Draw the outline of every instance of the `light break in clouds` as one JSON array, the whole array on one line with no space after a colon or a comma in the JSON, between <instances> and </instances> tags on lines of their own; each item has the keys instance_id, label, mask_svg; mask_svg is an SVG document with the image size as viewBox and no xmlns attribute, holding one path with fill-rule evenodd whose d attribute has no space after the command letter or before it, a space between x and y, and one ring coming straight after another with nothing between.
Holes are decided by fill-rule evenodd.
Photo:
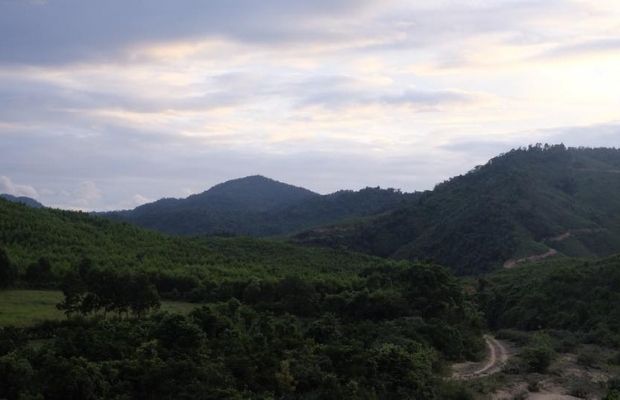
<instances>
[{"instance_id":1,"label":"light break in clouds","mask_svg":"<svg viewBox=\"0 0 620 400\"><path fill-rule=\"evenodd\" d=\"M568 145L620 146L620 3L614 0L472 0L468 1L350 0L255 0L168 1L0 0L0 191L34 197L50 206L92 210L127 208L165 196L184 196L231 178L260 174L325 193L344 188L386 185L409 191L432 188L435 183L465 171L512 147L538 142L563 142Z\"/></svg>"}]
</instances>

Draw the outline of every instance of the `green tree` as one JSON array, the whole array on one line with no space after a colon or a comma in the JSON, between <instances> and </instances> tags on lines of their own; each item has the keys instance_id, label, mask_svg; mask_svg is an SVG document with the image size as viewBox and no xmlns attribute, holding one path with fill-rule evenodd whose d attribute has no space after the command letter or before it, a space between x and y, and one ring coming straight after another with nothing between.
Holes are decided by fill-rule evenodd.
<instances>
[{"instance_id":1,"label":"green tree","mask_svg":"<svg viewBox=\"0 0 620 400\"><path fill-rule=\"evenodd\" d=\"M53 283L54 276L53 276L51 263L47 258L41 257L36 263L32 263L27 267L25 276L25 280L32 285L39 286L48 286Z\"/></svg>"},{"instance_id":2,"label":"green tree","mask_svg":"<svg viewBox=\"0 0 620 400\"><path fill-rule=\"evenodd\" d=\"M4 249L0 248L0 288L8 287L15 281L16 271L9 258L8 255Z\"/></svg>"}]
</instances>

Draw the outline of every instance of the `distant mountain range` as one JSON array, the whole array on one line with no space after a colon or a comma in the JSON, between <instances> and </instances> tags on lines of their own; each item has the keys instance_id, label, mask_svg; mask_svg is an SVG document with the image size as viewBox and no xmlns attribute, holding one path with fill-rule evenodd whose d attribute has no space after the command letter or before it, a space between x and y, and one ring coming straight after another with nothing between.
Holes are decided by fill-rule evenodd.
<instances>
[{"instance_id":1,"label":"distant mountain range","mask_svg":"<svg viewBox=\"0 0 620 400\"><path fill-rule=\"evenodd\" d=\"M383 257L413 260L430 260L447 266L460 274L477 274L502 267L511 268L525 262L555 257L601 257L620 252L620 150L612 149L567 148L561 146L532 146L503 154L465 174L439 184L432 191L408 194L392 189L368 188L357 191L340 191L327 196L260 176L252 176L221 183L202 193L183 199L162 199L131 210L101 213L104 217L175 235L211 235L280 236L301 244L341 248ZM42 208L35 200L4 195L7 199Z\"/></svg>"},{"instance_id":2,"label":"distant mountain range","mask_svg":"<svg viewBox=\"0 0 620 400\"><path fill-rule=\"evenodd\" d=\"M290 185L261 176L250 176L219 184L204 192L181 199L162 199L130 210L102 213L105 217L128 222L147 228L171 234L188 235L237 235L266 236L287 235L318 226L369 216L398 208L418 195L407 194L391 189L369 188L358 191L341 191L328 195L320 195L306 189Z\"/></svg>"},{"instance_id":3,"label":"distant mountain range","mask_svg":"<svg viewBox=\"0 0 620 400\"><path fill-rule=\"evenodd\" d=\"M539 260L558 255L581 257L604 256L620 252L620 149L570 149L560 146L531 146L525 149L517 149L496 158L466 174L437 185L435 189L422 195L397 210L358 223L342 224L311 230L295 236L298 242L343 247L375 255L400 259L429 259L450 267L461 274L475 274L503 266L512 268L522 262Z\"/></svg>"},{"instance_id":4,"label":"distant mountain range","mask_svg":"<svg viewBox=\"0 0 620 400\"><path fill-rule=\"evenodd\" d=\"M8 194L0 194L0 198L2 198L9 201L23 204L33 208L42 208L45 206L36 200L29 197L21 196L15 196Z\"/></svg>"}]
</instances>

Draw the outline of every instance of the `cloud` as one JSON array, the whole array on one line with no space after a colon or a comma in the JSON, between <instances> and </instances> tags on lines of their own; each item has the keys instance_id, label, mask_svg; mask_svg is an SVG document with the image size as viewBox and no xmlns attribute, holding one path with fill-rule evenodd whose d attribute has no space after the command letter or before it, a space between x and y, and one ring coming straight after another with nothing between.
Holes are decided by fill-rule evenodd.
<instances>
[{"instance_id":1,"label":"cloud","mask_svg":"<svg viewBox=\"0 0 620 400\"><path fill-rule=\"evenodd\" d=\"M609 37L605 38L601 38L556 46L538 55L537 58L542 59L552 59L572 57L591 56L591 55L608 53L615 54L620 50L620 37Z\"/></svg>"},{"instance_id":2,"label":"cloud","mask_svg":"<svg viewBox=\"0 0 620 400\"><path fill-rule=\"evenodd\" d=\"M620 148L620 121L600 124L587 125L571 127L566 127L544 130L539 133L541 140L538 142L559 143L563 143L568 146L579 147L615 147Z\"/></svg>"},{"instance_id":3,"label":"cloud","mask_svg":"<svg viewBox=\"0 0 620 400\"><path fill-rule=\"evenodd\" d=\"M0 176L0 193L9 194L15 196L24 196L36 199L39 197L37 190L33 187L28 185L17 184L12 181L9 177L2 175L4 176Z\"/></svg>"},{"instance_id":4,"label":"cloud","mask_svg":"<svg viewBox=\"0 0 620 400\"><path fill-rule=\"evenodd\" d=\"M509 148L539 142L593 145L615 144L620 136L616 127L620 60L614 54L620 7L616 1L530 0L423 1L397 0L251 0L107 1L94 3L75 0L0 1L0 172L16 181L36 186L42 202L53 206L87 209L128 208L147 199L184 196L227 179L259 173L321 192L372 185L393 186L407 190L426 189L454 174L459 174ZM561 62L535 56L556 53ZM584 54L588 62L572 57Z\"/></svg>"},{"instance_id":5,"label":"cloud","mask_svg":"<svg viewBox=\"0 0 620 400\"><path fill-rule=\"evenodd\" d=\"M132 46L158 42L167 42L208 37L226 37L233 40L258 43L265 42L309 41L327 35L310 27L312 21L319 16L353 15L368 4L368 0L315 0L310 2L302 0L211 0L207 2L198 0L153 0L146 2L131 2L116 0L92 3L76 0L64 0L40 2L10 0L0 2L0 61L23 63L62 63L87 59L109 59L131 51Z\"/></svg>"},{"instance_id":6,"label":"cloud","mask_svg":"<svg viewBox=\"0 0 620 400\"><path fill-rule=\"evenodd\" d=\"M132 197L132 205L131 203L132 208L149 202L153 200L139 194L137 194Z\"/></svg>"},{"instance_id":7,"label":"cloud","mask_svg":"<svg viewBox=\"0 0 620 400\"><path fill-rule=\"evenodd\" d=\"M297 103L299 107L320 106L326 109L338 109L344 107L351 107L369 105L374 105L386 107L398 107L403 106L423 110L428 110L442 106L470 104L480 100L483 96L479 94L447 89L420 89L416 88L398 89L392 84L378 84L344 76L325 76L327 77L314 78L306 82L299 83L289 91L299 93Z\"/></svg>"}]
</instances>

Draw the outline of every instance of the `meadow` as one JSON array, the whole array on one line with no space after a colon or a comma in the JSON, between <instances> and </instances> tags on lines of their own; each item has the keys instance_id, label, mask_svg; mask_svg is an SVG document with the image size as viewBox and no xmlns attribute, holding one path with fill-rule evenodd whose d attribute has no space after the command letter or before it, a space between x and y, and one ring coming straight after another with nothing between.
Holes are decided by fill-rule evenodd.
<instances>
[{"instance_id":1,"label":"meadow","mask_svg":"<svg viewBox=\"0 0 620 400\"><path fill-rule=\"evenodd\" d=\"M0 327L11 326L24 327L31 326L39 322L46 320L60 320L65 318L64 313L56 308L56 305L63 300L63 295L61 291L45 290L18 290L4 290L0 291ZM161 310L172 313L183 314L187 314L198 306L196 304L177 301L165 301L164 299L161 303Z\"/></svg>"}]
</instances>

